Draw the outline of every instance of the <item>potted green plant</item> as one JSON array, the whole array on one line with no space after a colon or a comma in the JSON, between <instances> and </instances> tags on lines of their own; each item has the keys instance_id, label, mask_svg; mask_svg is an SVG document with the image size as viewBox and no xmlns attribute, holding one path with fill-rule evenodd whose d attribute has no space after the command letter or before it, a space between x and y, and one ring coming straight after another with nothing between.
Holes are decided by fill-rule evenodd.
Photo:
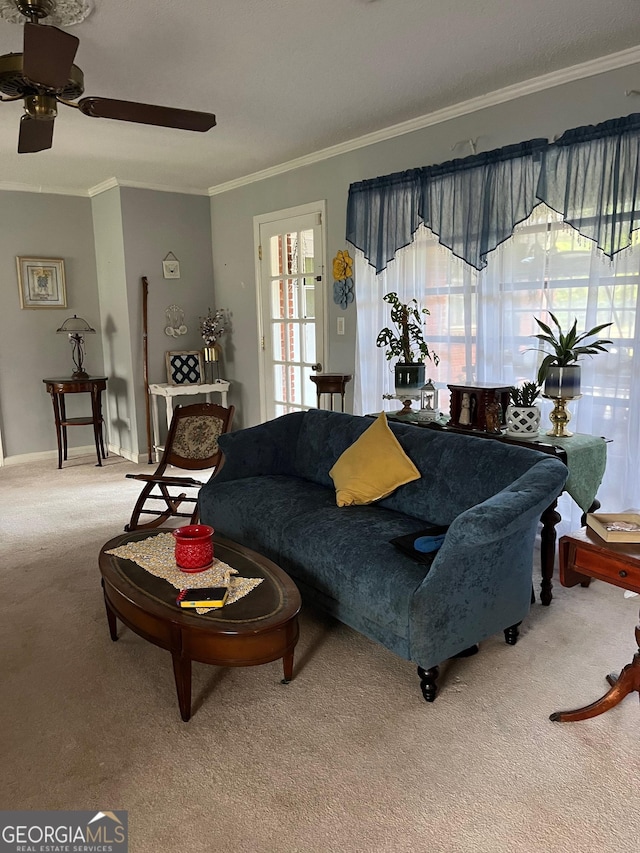
<instances>
[{"instance_id":1,"label":"potted green plant","mask_svg":"<svg viewBox=\"0 0 640 853\"><path fill-rule=\"evenodd\" d=\"M606 346L613 343L609 339L598 339L588 344L583 343L587 338L594 337L604 329L612 325L612 322L601 324L581 334L577 333L577 317L568 333L563 333L561 326L555 315L549 312L551 318L556 328L555 330L537 318L533 318L544 333L533 336L551 349L550 354L544 347L539 350L545 354L538 371L538 385L544 385L544 393L547 397L568 399L580 396L580 365L576 363L584 355L592 356L601 352L607 352Z\"/></svg>"},{"instance_id":2,"label":"potted green plant","mask_svg":"<svg viewBox=\"0 0 640 853\"><path fill-rule=\"evenodd\" d=\"M385 327L379 333L375 345L380 348L386 347L385 357L389 361L395 357L400 360L394 365L396 393L399 397L404 394L417 395L425 382L425 369L424 360L429 359L437 366L440 358L429 347L423 334L424 316L431 314L427 308L421 308L415 298L404 304L394 291L384 295L383 300L391 305L391 320L393 327Z\"/></svg>"},{"instance_id":3,"label":"potted green plant","mask_svg":"<svg viewBox=\"0 0 640 853\"><path fill-rule=\"evenodd\" d=\"M507 406L506 418L507 422L507 434L514 437L529 437L536 436L539 432L541 413L540 409L535 403L540 393L540 387L537 382L525 382L519 387L511 387L510 392L511 404Z\"/></svg>"}]
</instances>

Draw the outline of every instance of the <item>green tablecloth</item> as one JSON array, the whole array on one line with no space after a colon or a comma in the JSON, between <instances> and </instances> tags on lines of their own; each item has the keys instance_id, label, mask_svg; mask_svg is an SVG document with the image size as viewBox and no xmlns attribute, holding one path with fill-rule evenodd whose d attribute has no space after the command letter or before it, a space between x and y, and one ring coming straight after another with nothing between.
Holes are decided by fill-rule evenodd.
<instances>
[{"instance_id":1,"label":"green tablecloth","mask_svg":"<svg viewBox=\"0 0 640 853\"><path fill-rule=\"evenodd\" d=\"M588 511L594 500L603 478L606 466L606 441L600 437L577 433L570 437L564 438L549 436L541 430L540 439L562 448L566 452L569 475L565 489L584 512Z\"/></svg>"}]
</instances>

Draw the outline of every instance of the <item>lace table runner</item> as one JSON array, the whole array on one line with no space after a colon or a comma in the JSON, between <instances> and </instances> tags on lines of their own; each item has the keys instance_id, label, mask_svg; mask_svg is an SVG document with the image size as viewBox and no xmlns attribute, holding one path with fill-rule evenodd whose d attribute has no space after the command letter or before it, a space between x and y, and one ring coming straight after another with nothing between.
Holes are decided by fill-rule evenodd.
<instances>
[{"instance_id":1,"label":"lace table runner","mask_svg":"<svg viewBox=\"0 0 640 853\"><path fill-rule=\"evenodd\" d=\"M229 592L226 604L230 604L245 596L262 582L263 578L247 578L235 577L237 570L216 558L210 568L198 573L184 573L177 567L175 559L175 539L171 533L162 533L142 540L128 543L106 552L121 558L131 560L155 576L166 580L179 590L184 589L195 589L208 587L229 586ZM204 614L220 608L195 608L198 614Z\"/></svg>"}]
</instances>

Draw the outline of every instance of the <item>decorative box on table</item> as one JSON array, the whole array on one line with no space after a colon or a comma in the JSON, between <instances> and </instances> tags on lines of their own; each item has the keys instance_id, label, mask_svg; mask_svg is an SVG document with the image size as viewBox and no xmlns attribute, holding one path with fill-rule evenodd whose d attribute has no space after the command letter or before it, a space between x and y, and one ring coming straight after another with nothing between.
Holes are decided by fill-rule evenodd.
<instances>
[{"instance_id":1,"label":"decorative box on table","mask_svg":"<svg viewBox=\"0 0 640 853\"><path fill-rule=\"evenodd\" d=\"M586 524L605 541L615 543L640 543L640 514L636 511L630 510L626 512L611 514L599 514L589 513L586 517Z\"/></svg>"},{"instance_id":2,"label":"decorative box on table","mask_svg":"<svg viewBox=\"0 0 640 853\"><path fill-rule=\"evenodd\" d=\"M511 386L494 386L489 384L461 385L448 384L451 393L449 425L474 430L487 431L487 407L495 401L497 396L500 407L499 428L506 428L506 410L510 400L510 392ZM463 405L464 395L468 395L469 406Z\"/></svg>"}]
</instances>

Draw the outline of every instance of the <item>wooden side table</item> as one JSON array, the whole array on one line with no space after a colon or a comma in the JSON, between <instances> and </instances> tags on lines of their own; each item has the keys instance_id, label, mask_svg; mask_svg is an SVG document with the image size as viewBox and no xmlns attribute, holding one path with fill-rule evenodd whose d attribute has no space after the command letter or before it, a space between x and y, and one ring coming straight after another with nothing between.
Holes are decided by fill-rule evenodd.
<instances>
[{"instance_id":1,"label":"wooden side table","mask_svg":"<svg viewBox=\"0 0 640 853\"><path fill-rule=\"evenodd\" d=\"M570 587L580 584L586 587L595 578L640 594L640 545L606 542L588 527L561 538L559 543L560 579L563 586ZM613 673L606 676L606 680L611 686L608 692L598 700L584 707L569 711L556 712L550 715L550 720L560 722L583 720L600 715L616 705L631 692L640 692L640 624L635 627L635 638L638 649L631 663L625 666L619 675Z\"/></svg>"},{"instance_id":2,"label":"wooden side table","mask_svg":"<svg viewBox=\"0 0 640 853\"><path fill-rule=\"evenodd\" d=\"M104 442L101 397L106 387L107 378L89 376L83 379L65 378L48 378L43 380L52 399L54 414L58 452L58 469L62 468L62 462L67 460L68 447L67 430L68 426L83 426L92 425L97 456L97 465L102 467L102 459L106 458ZM71 418L66 416L65 401L65 395L74 393L89 393L91 397L91 415Z\"/></svg>"},{"instance_id":3,"label":"wooden side table","mask_svg":"<svg viewBox=\"0 0 640 853\"><path fill-rule=\"evenodd\" d=\"M317 393L317 408L320 408L321 394L330 394L330 408L333 412L333 394L340 394L341 398L341 411L344 412L344 401L346 384L352 379L352 375L326 374L319 374L310 376L311 381L316 385Z\"/></svg>"}]
</instances>

